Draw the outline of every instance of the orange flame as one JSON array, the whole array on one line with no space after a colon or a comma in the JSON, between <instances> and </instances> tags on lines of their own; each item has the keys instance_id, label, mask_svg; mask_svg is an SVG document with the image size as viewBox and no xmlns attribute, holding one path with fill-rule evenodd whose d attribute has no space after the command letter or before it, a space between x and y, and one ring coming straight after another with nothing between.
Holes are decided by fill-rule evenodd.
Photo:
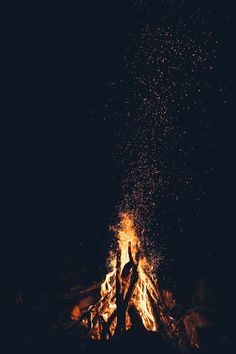
<instances>
[{"instance_id":1,"label":"orange flame","mask_svg":"<svg viewBox=\"0 0 236 354\"><path fill-rule=\"evenodd\" d=\"M79 307L74 308L72 315L73 319L80 317L81 322L88 324L90 335L92 339L100 339L104 338L108 339L115 334L119 334L126 330L130 329L134 322L140 317L144 327L149 331L157 331L159 324L162 323L166 325L166 329L168 336L176 335L178 331L172 317L168 315L166 306L162 300L158 287L157 280L153 276L152 272L153 268L152 264L142 253L141 243L135 228L135 218L133 213L125 212L120 213L120 221L118 225L112 228L116 235L118 243L117 252L112 254L109 261L111 270L106 276L104 281L101 285L100 295L100 299L98 303L89 307L87 314L87 319L82 315L80 316Z\"/></svg>"},{"instance_id":2,"label":"orange flame","mask_svg":"<svg viewBox=\"0 0 236 354\"><path fill-rule=\"evenodd\" d=\"M129 303L133 305L141 317L144 327L148 330L153 331L157 331L157 324L147 292L154 298L158 297L157 291L155 287L155 281L151 278L150 271L152 267L145 257L140 257L139 262L137 259L138 254L141 250L141 245L134 226L134 218L133 214L126 212L120 213L120 223L112 230L116 232L120 254L120 272L125 274L125 267L127 267L130 261L130 255L129 246L131 250L131 256L137 267L138 275L138 279L136 283L131 297ZM115 254L110 261L111 272L107 273L105 280L101 286L101 299L107 298L106 299L105 303L100 305L98 312L106 322L110 318L117 306L116 301L116 283L117 261ZM126 330L129 329L132 325L128 310L125 315L125 322ZM114 334L117 323L116 317L110 327L112 336ZM123 279L123 283L130 283L130 275L128 275L127 279ZM97 339L97 332L95 327L93 337ZM127 290L124 293L126 296Z\"/></svg>"}]
</instances>

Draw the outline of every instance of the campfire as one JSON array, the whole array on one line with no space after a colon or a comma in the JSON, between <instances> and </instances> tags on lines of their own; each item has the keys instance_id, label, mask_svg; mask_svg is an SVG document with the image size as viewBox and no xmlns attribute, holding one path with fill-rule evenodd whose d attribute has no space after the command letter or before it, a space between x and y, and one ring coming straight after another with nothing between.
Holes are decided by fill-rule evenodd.
<instances>
[{"instance_id":1,"label":"campfire","mask_svg":"<svg viewBox=\"0 0 236 354\"><path fill-rule=\"evenodd\" d=\"M100 300L95 304L90 306L83 314L80 310L77 304L74 308L71 317L78 324L87 328L90 338L96 340L106 339L107 340L114 336L120 335L129 330L132 326L139 325L143 326L146 330L155 332L159 331L163 337L177 343L180 333L180 331L176 322L169 313L169 307L160 292L157 279L155 275L152 262L143 253L142 244L135 227L135 218L133 213L127 212L120 213L120 221L118 225L112 228L116 235L117 243L116 251L112 253L109 261L111 270L106 276L104 281L101 285L100 296Z\"/></svg>"},{"instance_id":2,"label":"campfire","mask_svg":"<svg viewBox=\"0 0 236 354\"><path fill-rule=\"evenodd\" d=\"M73 273L73 279L81 278L81 283L74 285L65 292L51 293L20 292L15 295L15 309L19 312L19 307L26 316L36 311L33 317L37 323L37 317L42 311L42 315L48 321L46 314L50 317L53 309L56 313L55 322L45 324L46 332L40 332L39 336L42 341L49 339L53 341L74 341L84 353L108 352L109 348L115 348L118 344L122 346L124 342L132 343L133 339L138 346L143 341L150 344L152 343L164 353L181 353L185 354L194 353L197 347L201 352L202 340L199 334L212 326L212 321L208 314L214 313L214 307L209 309L200 301L204 300L204 288L199 288L194 307L188 310L175 300L171 291L166 289L160 289L158 280L155 273L155 258L145 256L144 237L135 214L123 211L120 215L120 222L112 228L116 236L116 246L108 259L109 270L103 282L94 282L86 269L82 269L77 273ZM58 274L64 278L66 274L63 266ZM89 282L82 283L83 275L89 278ZM66 272L70 269L76 269L76 263L72 263ZM31 342L38 341L36 333ZM52 274L57 274L53 268ZM25 333L28 335L28 326Z\"/></svg>"}]
</instances>

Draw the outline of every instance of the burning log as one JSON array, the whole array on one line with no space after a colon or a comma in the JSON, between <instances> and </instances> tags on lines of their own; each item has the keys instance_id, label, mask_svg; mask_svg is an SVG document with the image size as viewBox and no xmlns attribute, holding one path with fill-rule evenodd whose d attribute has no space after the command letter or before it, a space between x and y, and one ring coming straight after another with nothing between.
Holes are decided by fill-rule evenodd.
<instances>
[{"instance_id":1,"label":"burning log","mask_svg":"<svg viewBox=\"0 0 236 354\"><path fill-rule=\"evenodd\" d=\"M121 334L122 333L123 323L123 318L122 299L122 290L121 271L121 251L119 247L117 247L117 251L116 270L116 307L117 321L116 332L117 334Z\"/></svg>"},{"instance_id":2,"label":"burning log","mask_svg":"<svg viewBox=\"0 0 236 354\"><path fill-rule=\"evenodd\" d=\"M121 264L120 259L121 253L119 249L118 253L119 255L117 258L117 265L118 269L116 271L116 294L117 316L117 324L115 334L118 335L123 333L126 329L126 320L125 322L127 308L130 300L132 296L134 288L138 279L138 273L137 269L138 263L136 265L133 259L131 249L131 242L129 242L128 245L129 262L125 264L121 276L120 273ZM126 285L130 277L130 283L127 291Z\"/></svg>"}]
</instances>

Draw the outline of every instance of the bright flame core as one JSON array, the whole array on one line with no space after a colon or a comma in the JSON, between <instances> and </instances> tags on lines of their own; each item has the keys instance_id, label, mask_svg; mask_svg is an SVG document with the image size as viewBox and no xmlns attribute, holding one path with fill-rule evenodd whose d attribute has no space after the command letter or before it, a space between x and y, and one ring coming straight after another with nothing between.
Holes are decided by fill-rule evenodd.
<instances>
[{"instance_id":1,"label":"bright flame core","mask_svg":"<svg viewBox=\"0 0 236 354\"><path fill-rule=\"evenodd\" d=\"M125 331L133 325L128 310L132 306L140 316L143 324L146 329L152 331L157 331L157 323L150 298L156 303L159 296L155 281L151 274L152 266L145 257L141 256L141 244L136 232L134 224L134 215L127 212L120 213L120 222L117 226L112 228L116 234L118 242L118 254L120 254L119 260L117 255L111 256L110 265L111 271L107 274L105 279L101 286L101 299L98 304L98 306L90 307L92 319L99 313L100 318L106 322L111 320L110 327L110 333L113 337L117 326L117 319L114 314L117 309L117 291L119 292L122 301L127 300L129 288L133 286L132 294L128 300L127 310L125 312ZM92 329L92 338L96 339L100 339L99 330L99 322ZM136 269L137 277L135 284L132 279L132 275ZM118 280L120 284L117 290ZM119 269L118 268L119 261Z\"/></svg>"}]
</instances>

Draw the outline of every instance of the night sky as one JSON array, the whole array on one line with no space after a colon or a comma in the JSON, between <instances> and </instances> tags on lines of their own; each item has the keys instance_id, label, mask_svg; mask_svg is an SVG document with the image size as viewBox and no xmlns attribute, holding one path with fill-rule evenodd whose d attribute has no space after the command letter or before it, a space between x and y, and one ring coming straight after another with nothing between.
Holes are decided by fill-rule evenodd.
<instances>
[{"instance_id":1,"label":"night sky","mask_svg":"<svg viewBox=\"0 0 236 354\"><path fill-rule=\"evenodd\" d=\"M122 79L131 87L124 70L120 69L124 63L124 55L138 37L142 28L149 22L158 23L171 12L177 14L181 6L189 8L191 12L200 7L207 30L213 33L214 41L218 41L213 72L205 76L211 87L202 99L207 114L193 113L174 122L176 126L194 133L183 141L183 150L192 144L196 148L186 159L188 174L195 176L190 188L181 189L181 184L170 184L164 192L156 212L159 216L159 230L152 229L150 233L159 237L155 242L160 245L164 259L160 271L163 281L177 292L189 284L189 293L203 276L217 278L225 286L231 287L233 271L235 224L235 169L234 148L235 140L232 93L233 62L232 58L233 36L232 16L233 6L230 1L187 1L149 1L147 6L141 1L99 1L69 2L34 0L30 1L8 0L0 4L1 42L1 58L0 81L1 98L0 147L1 176L0 193L1 217L0 226L1 240L0 255L3 284L20 287L29 268L53 258L66 257L71 254L92 268L101 269L104 276L104 265L112 236L108 226L117 220L117 206L122 199L121 182L122 171L117 168L120 153L116 152L117 137L122 126L117 117L112 120L113 109L122 114L124 110L119 96L123 94L118 85L111 88L113 82ZM176 170L171 171L172 179L179 178L178 169L181 159L175 151L166 156L175 159ZM213 45L209 43L208 52L212 52ZM200 124L196 116L201 115ZM204 123L205 115L209 120Z\"/></svg>"}]
</instances>

